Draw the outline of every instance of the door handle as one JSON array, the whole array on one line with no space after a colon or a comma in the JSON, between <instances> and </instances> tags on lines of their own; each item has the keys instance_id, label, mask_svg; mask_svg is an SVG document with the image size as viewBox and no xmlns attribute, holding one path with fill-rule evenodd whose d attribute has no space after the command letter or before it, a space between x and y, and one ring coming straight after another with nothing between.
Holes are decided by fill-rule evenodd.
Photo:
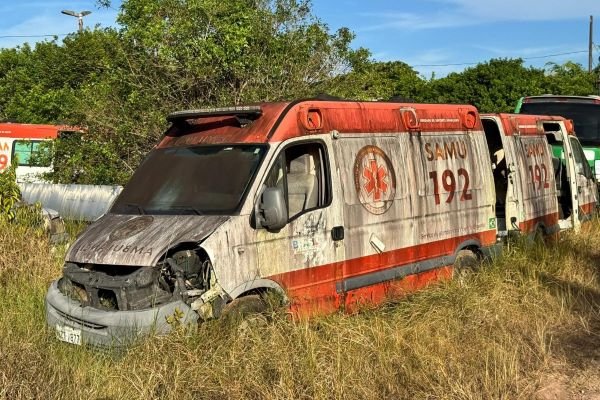
<instances>
[{"instance_id":1,"label":"door handle","mask_svg":"<svg viewBox=\"0 0 600 400\"><path fill-rule=\"evenodd\" d=\"M343 240L344 238L344 227L342 226L337 226L332 228L331 233L332 240L337 241Z\"/></svg>"}]
</instances>

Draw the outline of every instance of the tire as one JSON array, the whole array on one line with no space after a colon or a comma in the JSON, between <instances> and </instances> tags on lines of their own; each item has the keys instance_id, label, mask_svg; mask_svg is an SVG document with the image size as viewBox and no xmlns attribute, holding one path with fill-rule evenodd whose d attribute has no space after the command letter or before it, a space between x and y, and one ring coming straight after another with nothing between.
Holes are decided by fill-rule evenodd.
<instances>
[{"instance_id":1,"label":"tire","mask_svg":"<svg viewBox=\"0 0 600 400\"><path fill-rule=\"evenodd\" d=\"M546 243L547 235L546 237L545 231L543 227L538 226L536 229L535 233L533 235L532 244L535 245L545 245Z\"/></svg>"},{"instance_id":2,"label":"tire","mask_svg":"<svg viewBox=\"0 0 600 400\"><path fill-rule=\"evenodd\" d=\"M473 251L464 249L459 251L454 262L453 267L453 279L457 279L462 280L474 272L478 269L480 265L480 261L478 255Z\"/></svg>"},{"instance_id":3,"label":"tire","mask_svg":"<svg viewBox=\"0 0 600 400\"><path fill-rule=\"evenodd\" d=\"M268 303L259 295L249 295L237 298L225 306L222 313L222 318L229 320L243 320L250 316L264 313L268 308Z\"/></svg>"}]
</instances>

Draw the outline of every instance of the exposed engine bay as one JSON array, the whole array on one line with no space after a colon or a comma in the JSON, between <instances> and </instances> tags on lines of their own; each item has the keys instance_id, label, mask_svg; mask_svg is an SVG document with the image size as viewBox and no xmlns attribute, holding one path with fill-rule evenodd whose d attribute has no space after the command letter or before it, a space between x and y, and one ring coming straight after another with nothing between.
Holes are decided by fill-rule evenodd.
<instances>
[{"instance_id":1,"label":"exposed engine bay","mask_svg":"<svg viewBox=\"0 0 600 400\"><path fill-rule=\"evenodd\" d=\"M179 299L189 305L204 318L218 317L223 306L227 301L227 297L216 281L210 260L202 249L188 249L176 251L164 258L154 267L139 267L87 264L65 263L63 275L57 285L61 293L78 302L82 305L104 310L119 311L141 310L150 308Z\"/></svg>"}]
</instances>

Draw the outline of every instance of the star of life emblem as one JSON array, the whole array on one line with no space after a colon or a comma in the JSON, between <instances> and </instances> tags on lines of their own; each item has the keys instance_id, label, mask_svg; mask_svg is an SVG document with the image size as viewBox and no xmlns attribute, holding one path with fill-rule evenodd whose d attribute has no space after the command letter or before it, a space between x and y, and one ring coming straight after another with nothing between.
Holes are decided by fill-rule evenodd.
<instances>
[{"instance_id":1,"label":"star of life emblem","mask_svg":"<svg viewBox=\"0 0 600 400\"><path fill-rule=\"evenodd\" d=\"M357 154L354 165L354 179L355 187L360 202L366 210L373 214L379 215L385 213L391 206L395 197L396 189L396 179L393 167L389 158L382 149L376 146L370 145L362 148Z\"/></svg>"}]
</instances>

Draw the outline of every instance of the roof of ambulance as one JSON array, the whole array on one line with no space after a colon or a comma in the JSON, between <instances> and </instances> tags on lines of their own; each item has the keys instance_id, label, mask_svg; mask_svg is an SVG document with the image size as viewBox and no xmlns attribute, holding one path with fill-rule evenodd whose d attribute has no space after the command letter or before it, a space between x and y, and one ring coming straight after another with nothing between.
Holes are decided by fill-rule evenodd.
<instances>
[{"instance_id":1,"label":"roof of ambulance","mask_svg":"<svg viewBox=\"0 0 600 400\"><path fill-rule=\"evenodd\" d=\"M308 99L288 102L261 103L246 107L250 110L260 109L260 113L245 115L241 112L237 115L212 115L201 110L191 110L174 113L168 119L173 123L158 147L185 146L201 144L254 143L278 142L303 135L329 132L335 130L341 133L389 133L408 132L403 114L404 112L413 113L419 121L419 130L431 132L465 131L463 117L467 114L475 119L473 130L482 130L476 107L469 105L429 104L415 103L385 102L361 102L357 101ZM316 109L322 125L320 129L310 130L300 121ZM194 117L200 113L202 117Z\"/></svg>"},{"instance_id":2,"label":"roof of ambulance","mask_svg":"<svg viewBox=\"0 0 600 400\"><path fill-rule=\"evenodd\" d=\"M544 135L545 133L541 126L536 125L539 122L558 122L563 121L567 130L567 134L574 135L572 123L567 119L561 116L507 113L481 113L481 119L499 118L503 126L505 134L510 136L515 134L526 135Z\"/></svg>"},{"instance_id":3,"label":"roof of ambulance","mask_svg":"<svg viewBox=\"0 0 600 400\"><path fill-rule=\"evenodd\" d=\"M56 138L59 131L73 129L66 126L62 126L42 124L26 124L6 122L4 123L0 123L0 137L8 138L27 139L43 139Z\"/></svg>"}]
</instances>

